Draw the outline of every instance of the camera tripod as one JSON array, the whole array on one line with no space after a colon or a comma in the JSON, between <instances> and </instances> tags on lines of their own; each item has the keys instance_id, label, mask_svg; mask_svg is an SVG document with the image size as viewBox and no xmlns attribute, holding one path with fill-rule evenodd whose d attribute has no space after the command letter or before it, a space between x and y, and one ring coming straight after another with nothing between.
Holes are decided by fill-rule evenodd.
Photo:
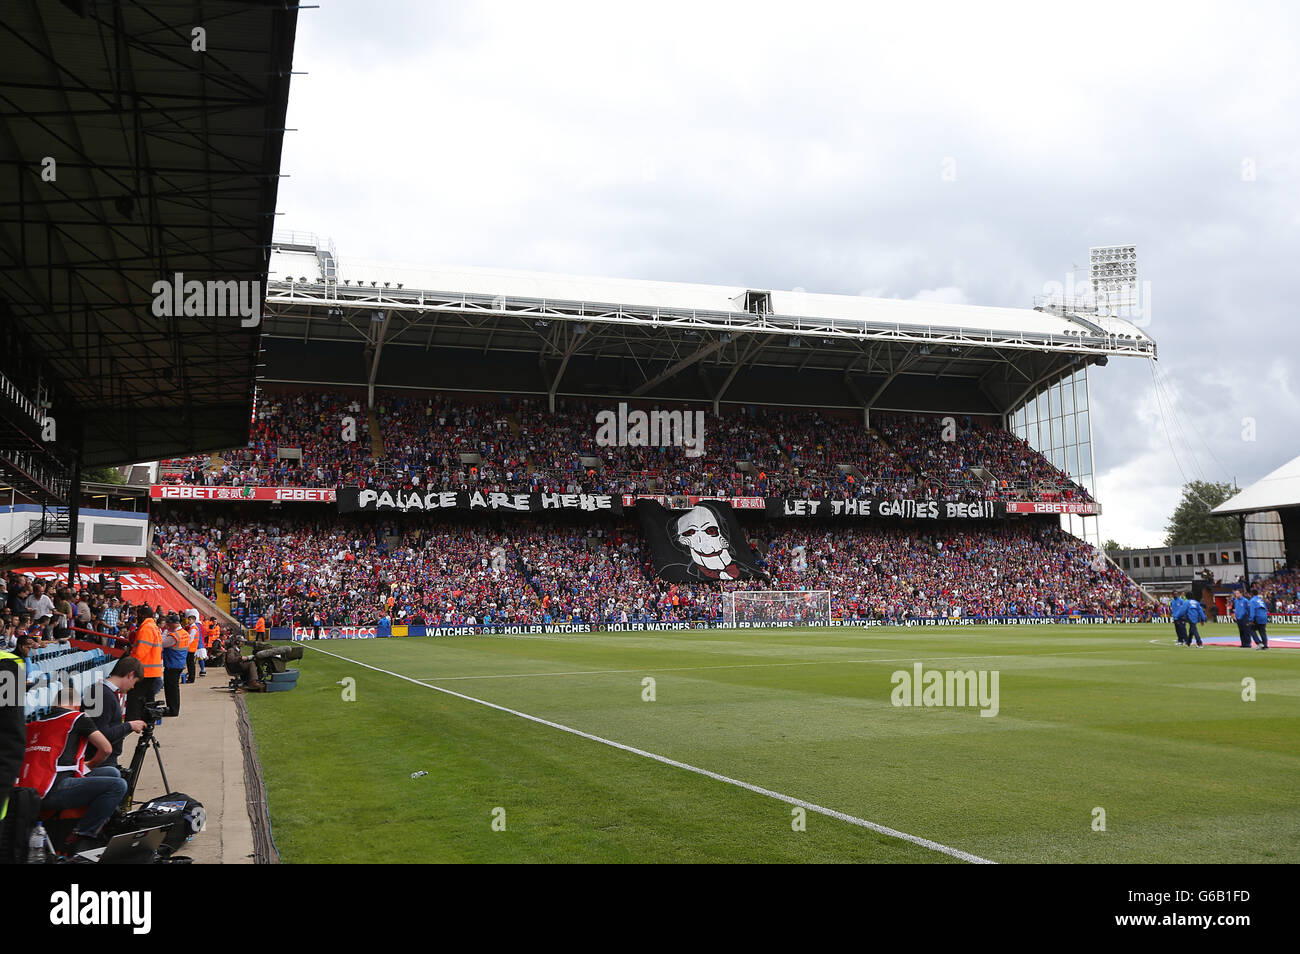
<instances>
[{"instance_id":1,"label":"camera tripod","mask_svg":"<svg viewBox=\"0 0 1300 954\"><path fill-rule=\"evenodd\" d=\"M129 775L128 788L122 803L123 811L130 811L133 805L133 796L139 777L140 772L147 755L147 750L151 747L154 752L162 778L164 791L170 791L161 756L160 744L154 733L154 723L148 722L143 731L134 751L128 771Z\"/></svg>"}]
</instances>

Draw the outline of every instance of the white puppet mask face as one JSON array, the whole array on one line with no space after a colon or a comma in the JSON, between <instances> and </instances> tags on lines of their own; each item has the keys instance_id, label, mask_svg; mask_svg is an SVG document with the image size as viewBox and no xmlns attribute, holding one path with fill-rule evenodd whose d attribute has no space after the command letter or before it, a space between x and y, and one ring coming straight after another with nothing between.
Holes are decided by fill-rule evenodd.
<instances>
[{"instance_id":1,"label":"white puppet mask face","mask_svg":"<svg viewBox=\"0 0 1300 954\"><path fill-rule=\"evenodd\" d=\"M677 520L677 543L688 548L692 559L695 563L710 570L721 571L731 564L732 560L729 550L729 542L712 511L702 506L696 506Z\"/></svg>"}]
</instances>

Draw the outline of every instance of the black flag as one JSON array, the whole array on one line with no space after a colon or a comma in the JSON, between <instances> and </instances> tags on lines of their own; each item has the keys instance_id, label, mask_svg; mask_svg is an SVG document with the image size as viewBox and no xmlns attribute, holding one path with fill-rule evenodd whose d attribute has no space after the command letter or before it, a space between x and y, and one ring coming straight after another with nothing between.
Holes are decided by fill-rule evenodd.
<instances>
[{"instance_id":1,"label":"black flag","mask_svg":"<svg viewBox=\"0 0 1300 954\"><path fill-rule=\"evenodd\" d=\"M765 577L729 503L718 501L702 501L688 510L669 510L652 500L638 500L637 508L658 578L668 582L704 582Z\"/></svg>"}]
</instances>

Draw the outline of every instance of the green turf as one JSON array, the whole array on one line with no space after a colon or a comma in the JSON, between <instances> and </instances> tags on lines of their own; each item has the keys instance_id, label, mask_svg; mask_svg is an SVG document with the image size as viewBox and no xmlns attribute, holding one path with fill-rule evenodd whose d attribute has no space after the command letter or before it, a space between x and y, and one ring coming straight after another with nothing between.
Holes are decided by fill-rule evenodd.
<instances>
[{"instance_id":1,"label":"green turf","mask_svg":"<svg viewBox=\"0 0 1300 954\"><path fill-rule=\"evenodd\" d=\"M778 630L324 641L309 645L1000 862L1300 862L1300 650L1174 647L1169 626L1153 625ZM954 862L945 854L809 811L805 831L794 831L787 803L307 649L296 691L247 697L267 785L274 836L284 862L797 861ZM997 670L1000 713L981 718L978 708L910 708L891 705L891 674L917 663L936 670ZM656 701L642 701L645 676L655 678ZM1241 699L1246 676L1256 680L1256 701ZM1106 831L1093 831L1094 808L1104 808ZM495 808L505 809L505 831L492 830ZM345 677L355 678L355 701L344 701ZM1208 635L1235 634L1235 626L1209 625Z\"/></svg>"}]
</instances>

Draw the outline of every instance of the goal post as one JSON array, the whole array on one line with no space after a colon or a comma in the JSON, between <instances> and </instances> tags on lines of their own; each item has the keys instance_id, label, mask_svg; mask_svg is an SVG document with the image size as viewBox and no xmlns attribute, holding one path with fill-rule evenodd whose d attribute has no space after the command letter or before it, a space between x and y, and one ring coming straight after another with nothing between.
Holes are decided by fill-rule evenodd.
<instances>
[{"instance_id":1,"label":"goal post","mask_svg":"<svg viewBox=\"0 0 1300 954\"><path fill-rule=\"evenodd\" d=\"M789 626L829 626L831 621L830 591L762 591L736 590L728 593L724 606L724 625L728 628L759 628L772 625Z\"/></svg>"}]
</instances>

